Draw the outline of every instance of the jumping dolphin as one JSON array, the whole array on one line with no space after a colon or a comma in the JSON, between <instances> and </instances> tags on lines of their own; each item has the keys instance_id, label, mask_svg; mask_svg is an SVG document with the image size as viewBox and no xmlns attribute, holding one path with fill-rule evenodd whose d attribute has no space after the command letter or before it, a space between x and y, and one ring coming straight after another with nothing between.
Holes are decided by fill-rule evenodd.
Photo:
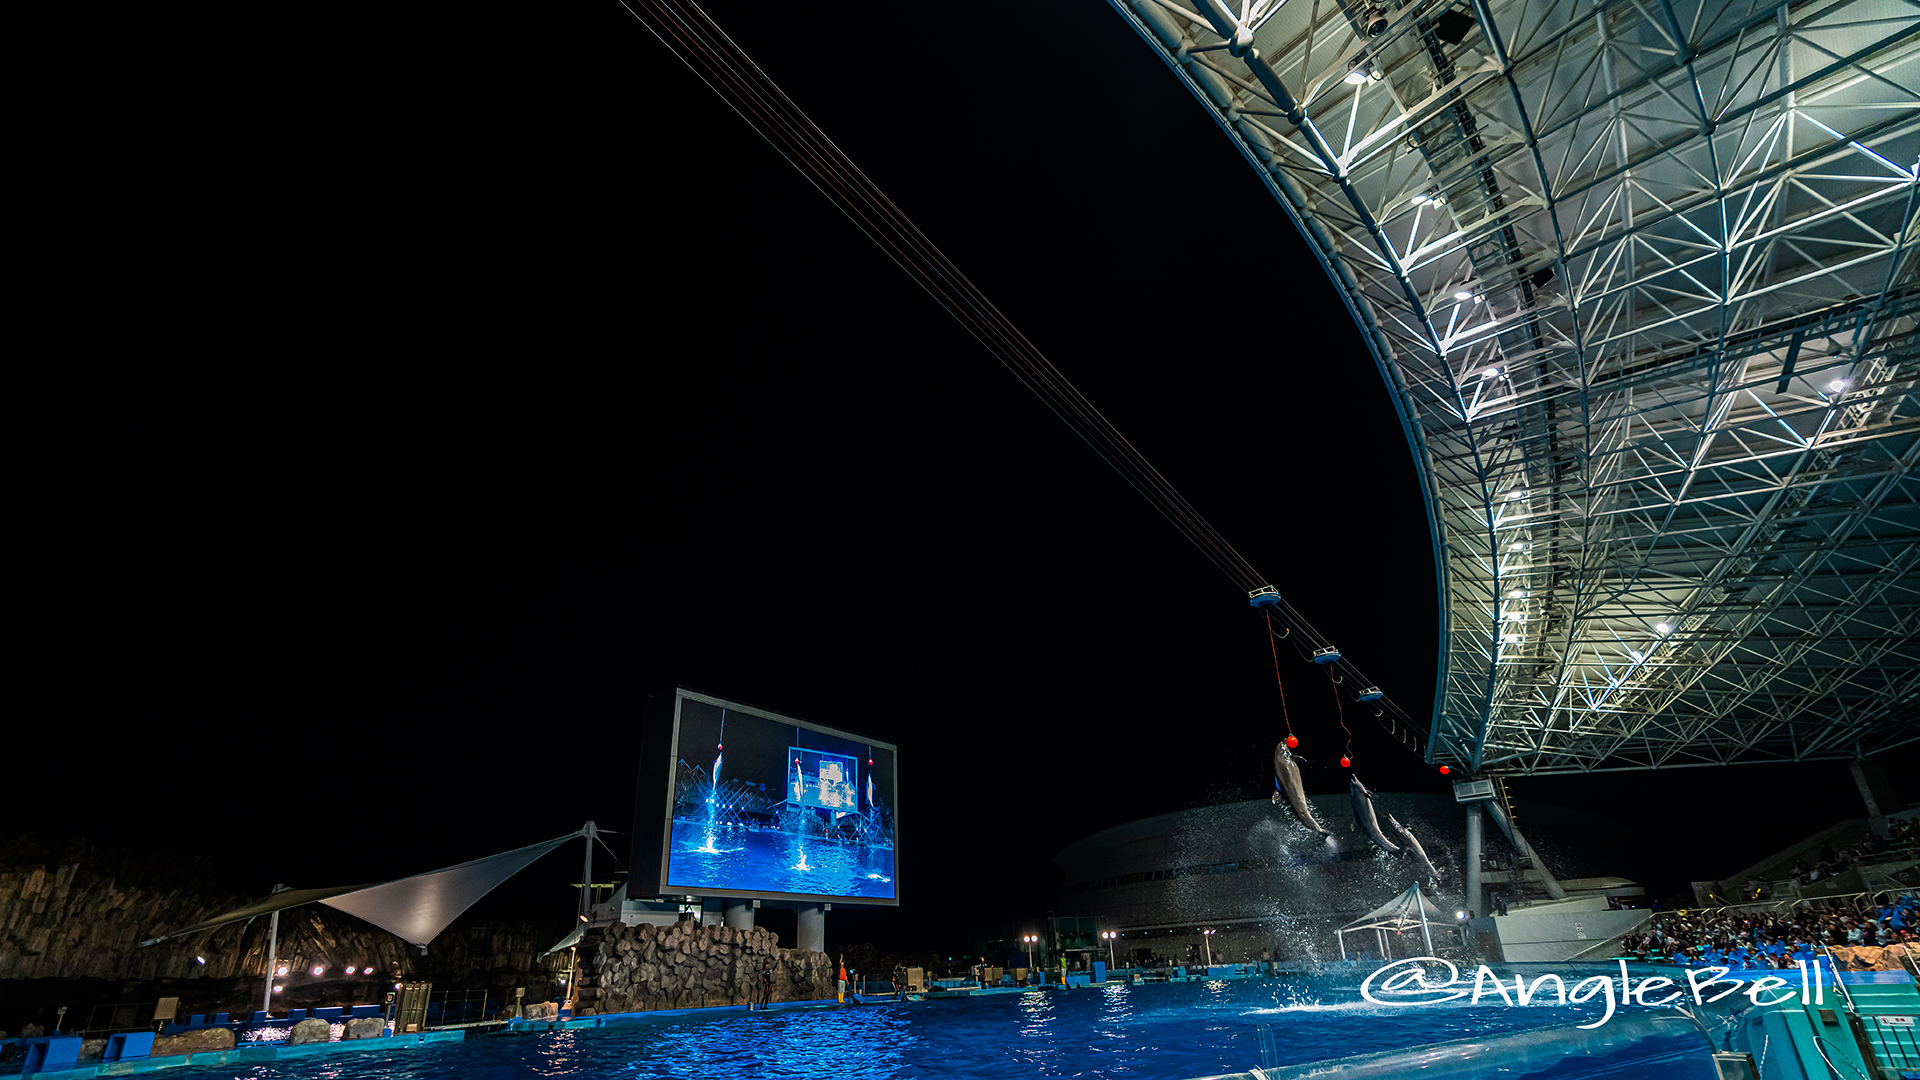
<instances>
[{"instance_id":1,"label":"jumping dolphin","mask_svg":"<svg viewBox=\"0 0 1920 1080\"><path fill-rule=\"evenodd\" d=\"M1306 798L1298 766L1285 743L1277 743L1273 757L1276 789L1271 798L1272 803L1279 803L1283 795L1297 820L1307 828L1323 837L1329 837L1333 833L1318 823Z\"/></svg>"},{"instance_id":2,"label":"jumping dolphin","mask_svg":"<svg viewBox=\"0 0 1920 1080\"><path fill-rule=\"evenodd\" d=\"M1400 823L1389 813L1387 817L1387 824L1412 858L1421 866L1430 880L1437 884L1440 879L1440 875L1431 862L1418 841L1408 829Z\"/></svg>"},{"instance_id":3,"label":"jumping dolphin","mask_svg":"<svg viewBox=\"0 0 1920 1080\"><path fill-rule=\"evenodd\" d=\"M1390 854L1398 854L1401 850L1384 836L1381 830L1372 805L1372 795L1356 776L1350 776L1350 801L1354 814L1356 826L1380 849Z\"/></svg>"}]
</instances>

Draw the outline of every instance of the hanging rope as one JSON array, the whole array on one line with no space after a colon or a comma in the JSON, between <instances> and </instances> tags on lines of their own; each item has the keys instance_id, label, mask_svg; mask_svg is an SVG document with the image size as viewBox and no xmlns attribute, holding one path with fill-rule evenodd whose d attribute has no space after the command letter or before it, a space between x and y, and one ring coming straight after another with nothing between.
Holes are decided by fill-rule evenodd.
<instances>
[{"instance_id":1,"label":"hanging rope","mask_svg":"<svg viewBox=\"0 0 1920 1080\"><path fill-rule=\"evenodd\" d=\"M1287 744L1290 748L1298 745L1298 741L1292 730L1285 700L1284 687L1277 656L1277 642L1273 633L1272 621L1269 613L1266 617L1274 666L1284 722L1287 732Z\"/></svg>"},{"instance_id":2,"label":"hanging rope","mask_svg":"<svg viewBox=\"0 0 1920 1080\"><path fill-rule=\"evenodd\" d=\"M1333 675L1332 665L1328 665L1330 684L1336 704L1337 715L1339 719L1339 723L1346 737L1345 748L1345 754L1340 761L1343 768L1350 766L1352 752L1351 745L1351 732L1345 723L1342 696L1339 689L1339 680Z\"/></svg>"}]
</instances>

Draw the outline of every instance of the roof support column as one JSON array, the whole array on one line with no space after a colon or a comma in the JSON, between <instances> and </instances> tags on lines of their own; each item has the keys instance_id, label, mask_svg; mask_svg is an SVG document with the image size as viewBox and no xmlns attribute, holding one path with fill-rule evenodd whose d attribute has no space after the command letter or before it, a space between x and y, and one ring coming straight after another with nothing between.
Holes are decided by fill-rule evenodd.
<instances>
[{"instance_id":1,"label":"roof support column","mask_svg":"<svg viewBox=\"0 0 1920 1080\"><path fill-rule=\"evenodd\" d=\"M1483 885L1482 873L1484 842L1484 814L1479 802L1466 803L1466 899L1465 904L1470 916L1476 917L1484 912Z\"/></svg>"}]
</instances>

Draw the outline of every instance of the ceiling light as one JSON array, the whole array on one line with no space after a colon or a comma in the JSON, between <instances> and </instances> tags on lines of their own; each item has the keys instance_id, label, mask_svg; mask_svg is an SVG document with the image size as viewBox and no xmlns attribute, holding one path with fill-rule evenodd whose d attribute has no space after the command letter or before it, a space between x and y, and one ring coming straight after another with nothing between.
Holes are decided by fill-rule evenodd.
<instances>
[{"instance_id":1,"label":"ceiling light","mask_svg":"<svg viewBox=\"0 0 1920 1080\"><path fill-rule=\"evenodd\" d=\"M1523 551L1527 548L1524 542L1514 542L1509 546L1509 550L1517 552Z\"/></svg>"},{"instance_id":2,"label":"ceiling light","mask_svg":"<svg viewBox=\"0 0 1920 1080\"><path fill-rule=\"evenodd\" d=\"M1645 658L1643 653L1637 650L1629 650L1629 654L1634 661L1641 661Z\"/></svg>"},{"instance_id":3,"label":"ceiling light","mask_svg":"<svg viewBox=\"0 0 1920 1080\"><path fill-rule=\"evenodd\" d=\"M1843 392L1847 387L1847 381L1844 379L1835 379L1828 384L1828 388L1831 392L1838 393Z\"/></svg>"},{"instance_id":4,"label":"ceiling light","mask_svg":"<svg viewBox=\"0 0 1920 1080\"><path fill-rule=\"evenodd\" d=\"M1351 70L1344 76L1344 82L1350 85L1358 86L1368 81L1368 75L1363 64Z\"/></svg>"},{"instance_id":5,"label":"ceiling light","mask_svg":"<svg viewBox=\"0 0 1920 1080\"><path fill-rule=\"evenodd\" d=\"M1524 598L1526 594L1524 590L1520 589L1514 589L1508 592L1508 597L1514 599Z\"/></svg>"},{"instance_id":6,"label":"ceiling light","mask_svg":"<svg viewBox=\"0 0 1920 1080\"><path fill-rule=\"evenodd\" d=\"M1520 641L1520 635L1516 634L1504 634L1502 638L1503 643L1516 643Z\"/></svg>"},{"instance_id":7,"label":"ceiling light","mask_svg":"<svg viewBox=\"0 0 1920 1080\"><path fill-rule=\"evenodd\" d=\"M1467 301L1472 299L1474 295L1471 290L1460 290L1455 292L1454 297L1458 301Z\"/></svg>"},{"instance_id":8,"label":"ceiling light","mask_svg":"<svg viewBox=\"0 0 1920 1080\"><path fill-rule=\"evenodd\" d=\"M1672 633L1672 625L1663 622L1655 625L1655 632L1663 636Z\"/></svg>"},{"instance_id":9,"label":"ceiling light","mask_svg":"<svg viewBox=\"0 0 1920 1080\"><path fill-rule=\"evenodd\" d=\"M1525 490L1517 490L1509 493L1507 497L1509 501L1515 501L1525 498L1527 493Z\"/></svg>"}]
</instances>

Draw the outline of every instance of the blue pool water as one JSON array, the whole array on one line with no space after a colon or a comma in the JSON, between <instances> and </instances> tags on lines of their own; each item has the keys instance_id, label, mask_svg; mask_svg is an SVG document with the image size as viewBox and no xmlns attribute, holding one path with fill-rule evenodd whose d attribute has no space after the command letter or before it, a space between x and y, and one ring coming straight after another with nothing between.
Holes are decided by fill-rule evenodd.
<instances>
[{"instance_id":1,"label":"blue pool water","mask_svg":"<svg viewBox=\"0 0 1920 1080\"><path fill-rule=\"evenodd\" d=\"M1074 1077L1092 1080L1180 1080L1246 1070L1261 1063L1259 1025L1271 1024L1279 1064L1306 1062L1458 1039L1594 1021L1600 1010L1584 1006L1510 1007L1454 1003L1415 1008L1370 1005L1359 998L1357 976L1344 979L1270 979L1100 987L896 1005L662 1018L596 1029L470 1037L463 1042L392 1051L372 1050L214 1070L194 1068L167 1071L175 1080L201 1080L209 1076L330 1080L517 1080L536 1077L575 1077L610 1080L791 1078L795 1080L868 1080Z\"/></svg>"}]
</instances>

